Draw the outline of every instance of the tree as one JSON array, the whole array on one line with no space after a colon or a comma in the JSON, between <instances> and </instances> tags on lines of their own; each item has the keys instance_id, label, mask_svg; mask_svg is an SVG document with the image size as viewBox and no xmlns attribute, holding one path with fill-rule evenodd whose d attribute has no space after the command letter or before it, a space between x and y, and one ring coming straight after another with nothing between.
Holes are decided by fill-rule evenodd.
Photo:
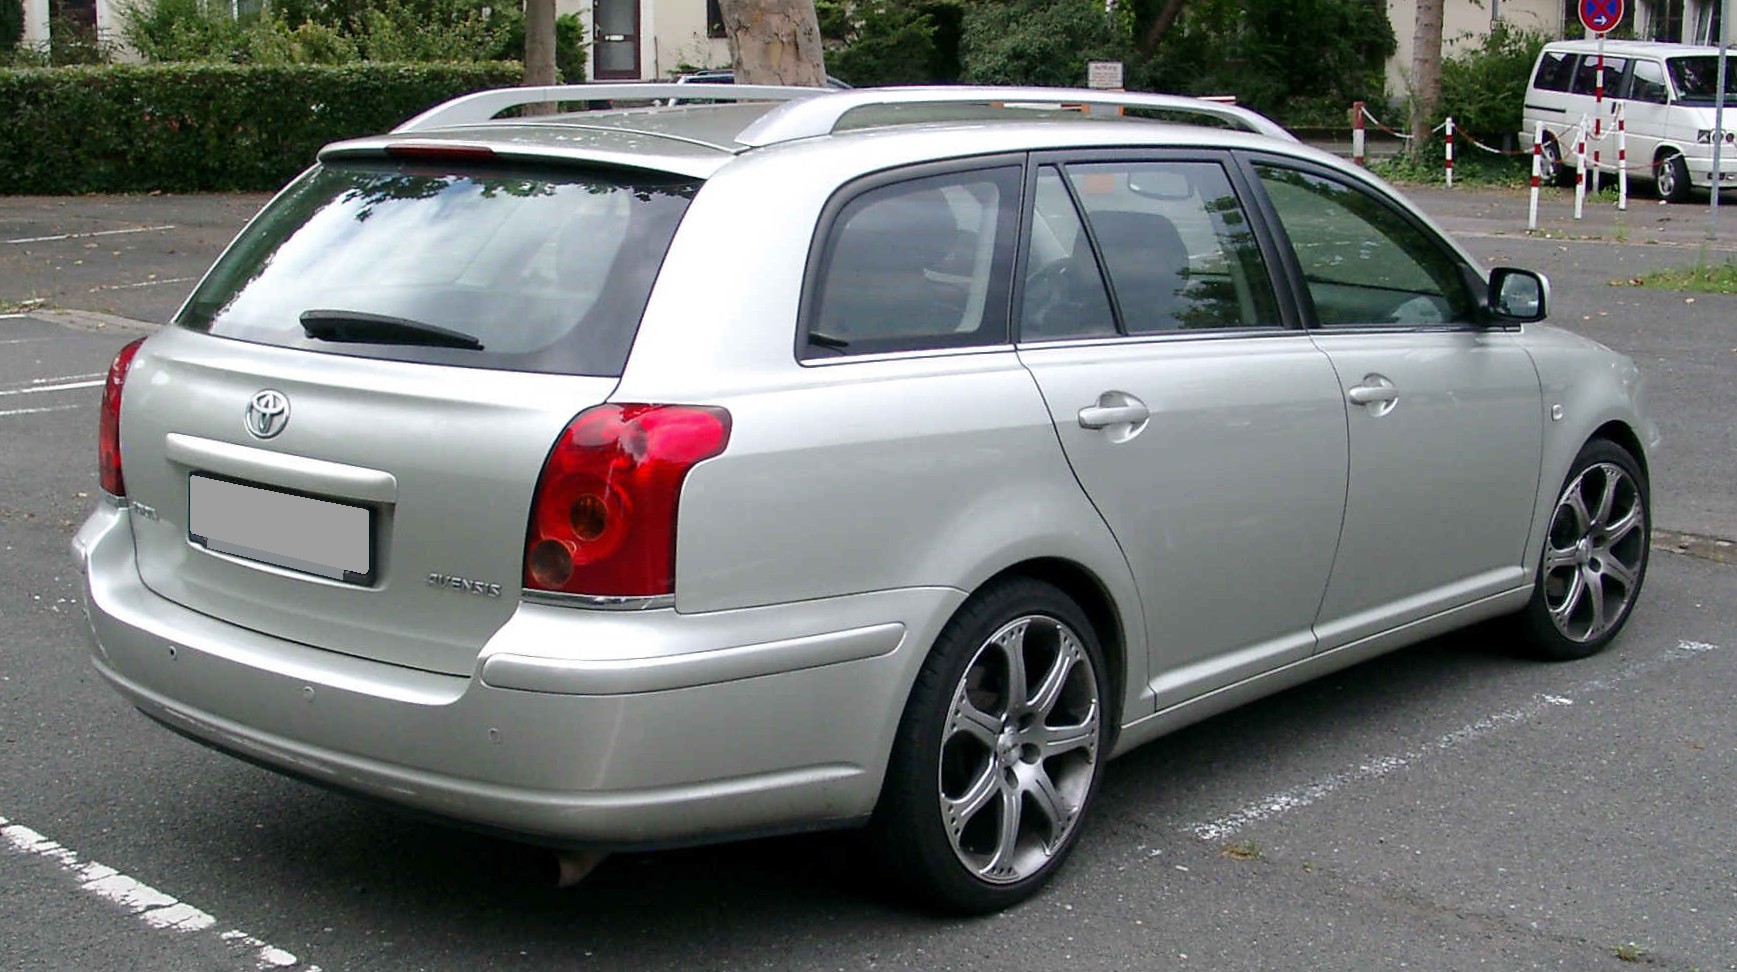
<instances>
[{"instance_id":1,"label":"tree","mask_svg":"<svg viewBox=\"0 0 1737 972\"><path fill-rule=\"evenodd\" d=\"M822 44L814 0L720 0L720 13L729 42L736 82L746 84L781 84L820 87L826 83Z\"/></svg>"},{"instance_id":2,"label":"tree","mask_svg":"<svg viewBox=\"0 0 1737 972\"><path fill-rule=\"evenodd\" d=\"M1420 153L1429 142L1431 131L1430 124L1440 105L1443 37L1443 0L1417 0L1412 63L1412 94L1409 123L1413 153Z\"/></svg>"},{"instance_id":3,"label":"tree","mask_svg":"<svg viewBox=\"0 0 1737 972\"><path fill-rule=\"evenodd\" d=\"M555 48L555 0L524 0L525 29L524 84L528 86L553 85L557 82ZM526 107L527 114L549 114L555 112L555 105L545 103Z\"/></svg>"},{"instance_id":4,"label":"tree","mask_svg":"<svg viewBox=\"0 0 1737 972\"><path fill-rule=\"evenodd\" d=\"M1183 4L1183 0L1165 0L1161 9L1142 33L1139 50L1142 56L1149 57L1153 55L1164 36L1175 22Z\"/></svg>"}]
</instances>

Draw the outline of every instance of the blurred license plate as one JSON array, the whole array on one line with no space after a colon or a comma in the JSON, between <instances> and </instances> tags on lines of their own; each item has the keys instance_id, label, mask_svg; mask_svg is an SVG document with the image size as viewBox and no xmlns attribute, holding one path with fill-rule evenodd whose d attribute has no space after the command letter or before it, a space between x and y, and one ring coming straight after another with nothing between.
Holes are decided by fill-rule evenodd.
<instances>
[{"instance_id":1,"label":"blurred license plate","mask_svg":"<svg viewBox=\"0 0 1737 972\"><path fill-rule=\"evenodd\" d=\"M372 582L371 543L372 512L366 508L196 475L189 476L189 540L217 552L352 583L365 584Z\"/></svg>"}]
</instances>

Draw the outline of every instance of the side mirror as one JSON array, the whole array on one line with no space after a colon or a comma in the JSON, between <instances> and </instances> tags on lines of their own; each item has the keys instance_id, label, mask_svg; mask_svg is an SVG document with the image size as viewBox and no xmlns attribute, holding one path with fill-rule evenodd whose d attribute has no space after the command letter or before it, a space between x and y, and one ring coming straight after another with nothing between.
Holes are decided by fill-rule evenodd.
<instances>
[{"instance_id":1,"label":"side mirror","mask_svg":"<svg viewBox=\"0 0 1737 972\"><path fill-rule=\"evenodd\" d=\"M1534 271L1502 266L1491 271L1488 287L1488 310L1495 324L1536 322L1544 319L1547 313L1549 285L1546 277Z\"/></svg>"}]
</instances>

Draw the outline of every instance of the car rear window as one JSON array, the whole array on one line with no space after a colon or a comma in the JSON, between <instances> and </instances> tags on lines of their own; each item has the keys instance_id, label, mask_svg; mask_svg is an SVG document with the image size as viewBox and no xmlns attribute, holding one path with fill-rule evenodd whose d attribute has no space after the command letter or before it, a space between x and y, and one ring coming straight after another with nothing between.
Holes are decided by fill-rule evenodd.
<instances>
[{"instance_id":1,"label":"car rear window","mask_svg":"<svg viewBox=\"0 0 1737 972\"><path fill-rule=\"evenodd\" d=\"M1576 56L1569 53L1553 51L1545 51L1540 58L1532 87L1548 91L1567 91L1573 78Z\"/></svg>"},{"instance_id":2,"label":"car rear window","mask_svg":"<svg viewBox=\"0 0 1737 972\"><path fill-rule=\"evenodd\" d=\"M181 327L245 341L319 352L447 365L550 373L619 376L661 262L699 183L690 179L621 170L433 165L383 161L325 163L307 172L257 217L202 282L174 322Z\"/></svg>"}]
</instances>

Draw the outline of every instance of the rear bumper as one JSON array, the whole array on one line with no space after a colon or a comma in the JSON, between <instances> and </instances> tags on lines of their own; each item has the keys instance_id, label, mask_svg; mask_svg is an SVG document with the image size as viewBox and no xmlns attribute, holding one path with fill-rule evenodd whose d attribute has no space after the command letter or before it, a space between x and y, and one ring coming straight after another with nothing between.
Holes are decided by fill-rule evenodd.
<instances>
[{"instance_id":1,"label":"rear bumper","mask_svg":"<svg viewBox=\"0 0 1737 972\"><path fill-rule=\"evenodd\" d=\"M485 644L470 677L419 671L276 639L181 607L154 594L138 579L128 512L105 506L92 515L76 538L97 670L146 714L198 740L293 775L491 830L575 845L644 846L712 840L768 831L848 824L865 818L873 808L903 703L926 648L965 595L953 589L921 588L696 615L666 610L629 614L526 604Z\"/></svg>"}]
</instances>

